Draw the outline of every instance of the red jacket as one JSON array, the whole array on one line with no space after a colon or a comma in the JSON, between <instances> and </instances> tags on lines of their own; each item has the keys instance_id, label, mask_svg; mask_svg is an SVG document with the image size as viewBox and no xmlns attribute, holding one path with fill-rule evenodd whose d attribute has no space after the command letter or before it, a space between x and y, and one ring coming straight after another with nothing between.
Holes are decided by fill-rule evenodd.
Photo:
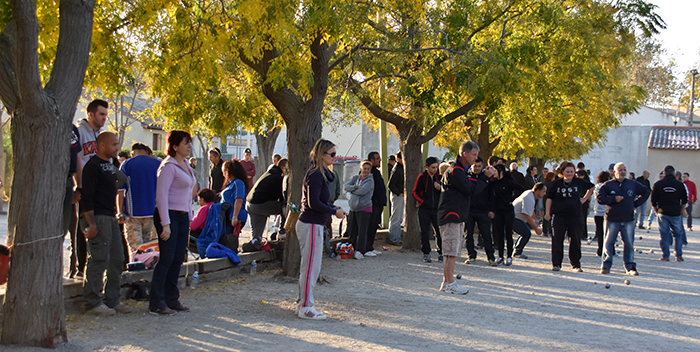
<instances>
[{"instance_id":1,"label":"red jacket","mask_svg":"<svg viewBox=\"0 0 700 352\"><path fill-rule=\"evenodd\" d=\"M689 180L684 182L685 185L688 191L688 203L695 203L697 200L697 191L696 184L692 181Z\"/></svg>"}]
</instances>

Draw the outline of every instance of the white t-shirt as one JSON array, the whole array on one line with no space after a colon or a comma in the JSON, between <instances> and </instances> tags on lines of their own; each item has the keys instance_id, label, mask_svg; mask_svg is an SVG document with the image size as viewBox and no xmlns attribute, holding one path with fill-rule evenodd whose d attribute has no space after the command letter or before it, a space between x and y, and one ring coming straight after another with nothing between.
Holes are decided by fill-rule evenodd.
<instances>
[{"instance_id":1,"label":"white t-shirt","mask_svg":"<svg viewBox=\"0 0 700 352\"><path fill-rule=\"evenodd\" d=\"M524 215L532 216L534 212L536 200L533 190L526 190L513 202L515 217L516 218L526 223L527 223L527 219Z\"/></svg>"}]
</instances>

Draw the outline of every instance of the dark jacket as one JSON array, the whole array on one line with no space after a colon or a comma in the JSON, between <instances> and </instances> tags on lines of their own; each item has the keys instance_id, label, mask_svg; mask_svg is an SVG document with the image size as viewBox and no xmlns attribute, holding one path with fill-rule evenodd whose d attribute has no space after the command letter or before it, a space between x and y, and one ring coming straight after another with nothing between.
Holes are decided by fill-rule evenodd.
<instances>
[{"instance_id":1,"label":"dark jacket","mask_svg":"<svg viewBox=\"0 0 700 352\"><path fill-rule=\"evenodd\" d=\"M599 190L596 200L601 204L606 204L606 219L610 222L629 222L634 220L634 209L644 203L649 196L650 190L642 184L634 180L628 179L624 179L622 183L614 179L604 183ZM623 200L620 203L615 201L616 196L624 196Z\"/></svg>"},{"instance_id":2,"label":"dark jacket","mask_svg":"<svg viewBox=\"0 0 700 352\"><path fill-rule=\"evenodd\" d=\"M645 186L651 191L652 188L650 183L649 179L644 179L644 177L642 176L636 178L636 181L640 182L641 184Z\"/></svg>"},{"instance_id":3,"label":"dark jacket","mask_svg":"<svg viewBox=\"0 0 700 352\"><path fill-rule=\"evenodd\" d=\"M531 190L538 181L539 183L539 178L536 176L533 177L533 176L528 175L524 177L524 186L526 190Z\"/></svg>"},{"instance_id":4,"label":"dark jacket","mask_svg":"<svg viewBox=\"0 0 700 352\"><path fill-rule=\"evenodd\" d=\"M247 196L247 202L251 204L262 204L271 201L277 201L282 202L284 198L282 190L283 176L282 170L277 166L273 166L263 174L257 181Z\"/></svg>"},{"instance_id":5,"label":"dark jacket","mask_svg":"<svg viewBox=\"0 0 700 352\"><path fill-rule=\"evenodd\" d=\"M685 186L672 175L666 175L663 179L656 182L651 193L651 204L658 209L658 213L669 216L681 216L681 206L687 203L688 199Z\"/></svg>"},{"instance_id":6,"label":"dark jacket","mask_svg":"<svg viewBox=\"0 0 700 352\"><path fill-rule=\"evenodd\" d=\"M488 182L483 179L478 179L468 176L466 171L469 167L464 165L457 159L451 169L443 175L442 183L443 187L438 208L438 213L439 225L444 225L448 223L463 223L466 221L470 207L470 200L473 195L487 186Z\"/></svg>"},{"instance_id":7,"label":"dark jacket","mask_svg":"<svg viewBox=\"0 0 700 352\"><path fill-rule=\"evenodd\" d=\"M491 208L489 187L485 187L479 191L475 192L471 198L470 207L470 213L485 214L494 210ZM490 179L484 175L483 171L478 175L468 172L468 178L479 179L483 179L486 183Z\"/></svg>"},{"instance_id":8,"label":"dark jacket","mask_svg":"<svg viewBox=\"0 0 700 352\"><path fill-rule=\"evenodd\" d=\"M223 188L224 177L221 168L223 164L222 158L218 164L211 164L210 169L210 188L216 193L220 193Z\"/></svg>"},{"instance_id":9,"label":"dark jacket","mask_svg":"<svg viewBox=\"0 0 700 352\"><path fill-rule=\"evenodd\" d=\"M329 181L333 181L334 174L326 169L321 169L327 174L325 179L321 170L311 167L306 174L303 183L301 203L301 215L298 217L300 222L324 225L331 214L335 213L335 208L330 202L330 192Z\"/></svg>"},{"instance_id":10,"label":"dark jacket","mask_svg":"<svg viewBox=\"0 0 700 352\"><path fill-rule=\"evenodd\" d=\"M516 170L511 170L510 173L514 182L523 187L525 187L525 177L523 174Z\"/></svg>"},{"instance_id":11,"label":"dark jacket","mask_svg":"<svg viewBox=\"0 0 700 352\"><path fill-rule=\"evenodd\" d=\"M399 195L404 193L404 167L401 163L397 162L394 166L390 174L388 185L389 190L395 195Z\"/></svg>"},{"instance_id":12,"label":"dark jacket","mask_svg":"<svg viewBox=\"0 0 700 352\"><path fill-rule=\"evenodd\" d=\"M424 171L417 178L412 191L413 196L415 199L418 206L423 208L432 210L437 209L439 202L441 191L434 188L434 183L436 182L440 183L441 177L437 172L433 177L429 176L428 172Z\"/></svg>"},{"instance_id":13,"label":"dark jacket","mask_svg":"<svg viewBox=\"0 0 700 352\"><path fill-rule=\"evenodd\" d=\"M498 212L514 212L512 202L519 197L521 193L525 190L523 186L507 178L492 181L489 186L490 200L491 204L490 208Z\"/></svg>"},{"instance_id":14,"label":"dark jacket","mask_svg":"<svg viewBox=\"0 0 700 352\"><path fill-rule=\"evenodd\" d=\"M384 180L382 176L380 171L374 166L371 171L373 176L374 182L375 183L374 188L372 199L373 207L376 208L382 208L387 205L386 187L384 183Z\"/></svg>"}]
</instances>

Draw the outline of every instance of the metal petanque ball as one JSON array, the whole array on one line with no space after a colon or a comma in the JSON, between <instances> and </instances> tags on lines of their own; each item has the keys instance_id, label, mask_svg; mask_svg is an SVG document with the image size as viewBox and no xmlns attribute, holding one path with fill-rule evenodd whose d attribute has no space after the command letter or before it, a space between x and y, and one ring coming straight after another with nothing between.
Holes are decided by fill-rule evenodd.
<instances>
[{"instance_id":1,"label":"metal petanque ball","mask_svg":"<svg viewBox=\"0 0 700 352\"><path fill-rule=\"evenodd\" d=\"M625 285L630 285L631 281L630 283L630 280L626 280L624 281Z\"/></svg>"},{"instance_id":2,"label":"metal petanque ball","mask_svg":"<svg viewBox=\"0 0 700 352\"><path fill-rule=\"evenodd\" d=\"M608 289L612 286L611 285L610 283L606 283L605 286L606 289Z\"/></svg>"},{"instance_id":3,"label":"metal petanque ball","mask_svg":"<svg viewBox=\"0 0 700 352\"><path fill-rule=\"evenodd\" d=\"M462 275L461 274L457 274L456 277L456 279L461 279L462 277Z\"/></svg>"}]
</instances>

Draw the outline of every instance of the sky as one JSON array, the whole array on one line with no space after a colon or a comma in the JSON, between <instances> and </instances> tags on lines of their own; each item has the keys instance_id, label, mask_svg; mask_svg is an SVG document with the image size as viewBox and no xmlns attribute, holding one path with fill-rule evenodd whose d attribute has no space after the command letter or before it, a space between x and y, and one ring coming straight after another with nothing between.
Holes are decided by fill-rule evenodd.
<instances>
[{"instance_id":1,"label":"sky","mask_svg":"<svg viewBox=\"0 0 700 352\"><path fill-rule=\"evenodd\" d=\"M678 78L682 78L691 68L697 68L700 72L700 24L700 0L652 0L650 2L658 6L657 12L666 23L667 28L660 33L657 37L663 44L663 45L674 58L677 64L676 74Z\"/></svg>"}]
</instances>

